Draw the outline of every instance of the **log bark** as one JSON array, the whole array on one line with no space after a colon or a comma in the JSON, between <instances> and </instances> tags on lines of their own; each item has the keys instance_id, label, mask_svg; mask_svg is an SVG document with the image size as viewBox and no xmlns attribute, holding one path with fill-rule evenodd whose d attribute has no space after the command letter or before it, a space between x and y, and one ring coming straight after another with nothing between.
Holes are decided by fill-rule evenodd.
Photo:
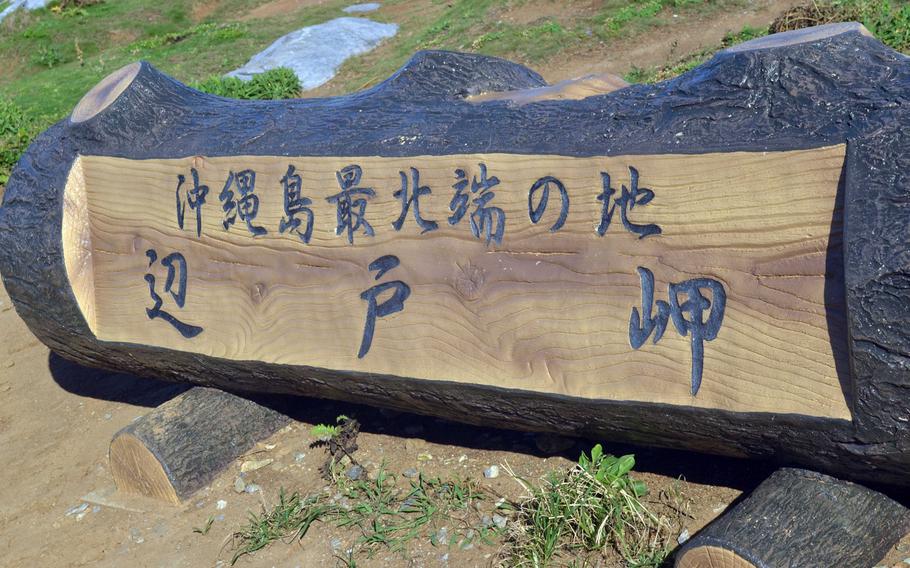
<instances>
[{"instance_id":1,"label":"log bark","mask_svg":"<svg viewBox=\"0 0 910 568\"><path fill-rule=\"evenodd\" d=\"M842 568L866 568L881 560L891 547L910 530L910 511L887 496L862 486L806 470L784 468L774 473L747 498L697 534L677 555L675 568L783 568L787 567L824 568L835 566Z\"/></svg>"},{"instance_id":2,"label":"log bark","mask_svg":"<svg viewBox=\"0 0 910 568\"><path fill-rule=\"evenodd\" d=\"M118 432L112 439L109 456L112 475L119 490L177 504L208 484L235 459L289 422L289 418L283 414L245 398L212 388L196 387L163 404Z\"/></svg>"},{"instance_id":3,"label":"log bark","mask_svg":"<svg viewBox=\"0 0 910 568\"><path fill-rule=\"evenodd\" d=\"M910 460L910 227L907 204L910 200L909 61L881 44L857 24L784 34L717 54L711 61L673 80L575 99L467 100L473 94L546 88L540 76L522 66L483 56L422 51L385 82L368 91L330 99L240 102L205 95L183 86L143 63L124 68L86 96L71 116L39 136L15 169L0 208L0 273L18 312L36 336L59 354L83 364L232 390L302 394L359 402L509 428L547 431L799 464L853 479L908 485ZM554 362L603 346L591 343L556 353L532 348L521 363L548 387L530 390L505 373L476 381L453 365L439 365L403 344L376 369L357 357L356 349L329 365L250 348L259 357L213 345L198 350L169 348L171 335L155 342L130 340L130 325L118 325L125 335L106 335L111 315L137 308L132 292L148 293L141 275L127 288L106 288L117 271L92 272L124 251L78 248L121 220L108 205L88 212L77 188L93 192L99 175L125 163L130 173L145 165L204 163L223 169L228 158L241 156L264 163L295 156L317 165L346 157L393 161L396 170L413 157L525 156L528 161L591 160L648 155L657 160L746 152L797 152L829 160L843 150L847 159L831 198L824 238L800 232L799 223L782 228L794 243L819 243L805 261L788 255L765 288L800 298L811 280L820 283L820 311L792 306L780 327L802 324L802 312L819 318L833 395L819 398L814 377L816 360L792 354L805 347L799 338L776 338L742 325L744 345L778 344L758 363L708 403L712 381L668 395L660 370L638 373L642 380L655 381L654 395L609 391L614 365L601 366L594 396L583 385L561 390L576 375L551 373ZM458 310L479 313L489 266L460 266L465 275L449 280L458 295ZM209 281L240 282L255 270L291 280L293 271L238 268L229 257ZM349 335L300 327L301 353L312 343L351 342ZM463 327L458 319L440 319L400 337L415 340ZM785 214L800 216L799 204L819 196L802 194L800 184L781 188ZM246 300L266 313L272 288L250 277ZM530 267L566 250L507 251ZM816 400L802 409L769 404L784 391ZM761 281L764 267L731 257L742 275ZM394 352L386 326L375 334L374 354ZM359 252L336 246L321 259L344 264ZM424 261L441 265L456 254L443 248L421 253ZM145 190L137 176L123 180L123 194L133 200ZM582 295L575 283L548 296L567 302ZM639 291L634 269L617 282L617 289ZM137 226L133 248L141 258L149 235ZM759 301L751 311L779 322L778 313ZM751 392L751 385L775 382L781 391ZM672 259L673 251L652 248L647 258ZM706 271L718 257L707 251L697 256ZM574 278L584 279L587 267L566 262ZM523 321L517 309L492 322ZM688 365L689 353L674 352L673 365ZM505 334L480 346L500 347L510 341ZM498 258L493 249L476 254L486 263ZM769 371L777 365L790 369L786 380ZM356 286L374 282L364 266ZM712 204L712 196L693 193L693 202ZM706 346L706 372L711 372L711 349L719 340ZM821 410L813 406L820 400L840 399ZM547 305L557 322L561 306ZM190 215L185 233L197 235ZM211 184L213 202L223 181ZM301 248L301 265L313 259ZM405 308L398 322L417 313ZM584 337L597 322L583 324ZM252 246L250 256L268 257ZM326 313L341 313L338 301ZM298 269L320 271L313 263ZM674 345L687 348L681 335ZM235 304L220 301L225 312Z\"/></svg>"}]
</instances>

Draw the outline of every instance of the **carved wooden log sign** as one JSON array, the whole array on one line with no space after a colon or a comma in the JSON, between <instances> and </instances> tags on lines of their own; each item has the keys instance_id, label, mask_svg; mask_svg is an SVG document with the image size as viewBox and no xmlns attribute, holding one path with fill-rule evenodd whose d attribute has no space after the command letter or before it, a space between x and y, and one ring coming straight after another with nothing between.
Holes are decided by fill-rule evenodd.
<instances>
[{"instance_id":1,"label":"carved wooden log sign","mask_svg":"<svg viewBox=\"0 0 910 568\"><path fill-rule=\"evenodd\" d=\"M237 390L297 393L369 403L463 420L797 463L856 479L908 484L910 431L910 60L877 42L857 23L772 36L721 52L706 64L672 81L599 93L547 88L539 75L517 64L477 55L422 51L388 80L367 91L337 98L244 103L198 93L142 63L124 67L95 86L68 117L38 138L18 164L0 210L0 272L20 315L48 347L80 363Z\"/></svg>"}]
</instances>

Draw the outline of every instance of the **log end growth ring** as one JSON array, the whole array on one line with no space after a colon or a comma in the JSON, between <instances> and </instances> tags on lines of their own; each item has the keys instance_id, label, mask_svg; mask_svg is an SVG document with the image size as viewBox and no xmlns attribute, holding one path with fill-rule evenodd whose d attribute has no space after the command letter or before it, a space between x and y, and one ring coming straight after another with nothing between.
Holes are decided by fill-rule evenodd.
<instances>
[{"instance_id":1,"label":"log end growth ring","mask_svg":"<svg viewBox=\"0 0 910 568\"><path fill-rule=\"evenodd\" d=\"M687 550L676 562L675 568L756 568L756 565L743 558L731 550L713 546L704 546Z\"/></svg>"},{"instance_id":2,"label":"log end growth ring","mask_svg":"<svg viewBox=\"0 0 910 568\"><path fill-rule=\"evenodd\" d=\"M161 462L148 448L143 442L127 432L115 436L110 446L109 457L112 474L119 490L127 493L143 495L173 504L179 504L180 500Z\"/></svg>"},{"instance_id":3,"label":"log end growth ring","mask_svg":"<svg viewBox=\"0 0 910 568\"><path fill-rule=\"evenodd\" d=\"M127 88L137 76L141 68L141 62L133 62L113 72L103 79L80 100L70 117L70 121L75 124L85 122L98 114L113 103Z\"/></svg>"}]
</instances>

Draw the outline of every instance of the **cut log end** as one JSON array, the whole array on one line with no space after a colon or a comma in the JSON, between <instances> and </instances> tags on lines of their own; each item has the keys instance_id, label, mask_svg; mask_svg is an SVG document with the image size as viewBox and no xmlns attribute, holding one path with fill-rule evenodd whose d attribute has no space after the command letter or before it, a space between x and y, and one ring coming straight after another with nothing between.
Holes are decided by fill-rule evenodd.
<instances>
[{"instance_id":1,"label":"cut log end","mask_svg":"<svg viewBox=\"0 0 910 568\"><path fill-rule=\"evenodd\" d=\"M857 32L868 37L874 37L863 24L856 22L846 22L829 24L774 34L751 40L726 49L722 53L738 53L762 49L785 47L798 44L814 42L847 33Z\"/></svg>"},{"instance_id":2,"label":"cut log end","mask_svg":"<svg viewBox=\"0 0 910 568\"><path fill-rule=\"evenodd\" d=\"M70 121L75 124L87 121L98 114L113 103L135 79L141 68L141 63L133 62L113 72L103 79L80 100L70 117Z\"/></svg>"},{"instance_id":3,"label":"cut log end","mask_svg":"<svg viewBox=\"0 0 910 568\"><path fill-rule=\"evenodd\" d=\"M676 568L760 568L759 566L743 558L734 552L730 550L714 546L704 546L693 549L682 557L677 561Z\"/></svg>"},{"instance_id":4,"label":"cut log end","mask_svg":"<svg viewBox=\"0 0 910 568\"><path fill-rule=\"evenodd\" d=\"M141 495L174 504L179 504L180 500L161 463L148 448L138 439L129 433L121 432L113 439L110 447L109 458L112 475L119 490L128 493Z\"/></svg>"}]
</instances>

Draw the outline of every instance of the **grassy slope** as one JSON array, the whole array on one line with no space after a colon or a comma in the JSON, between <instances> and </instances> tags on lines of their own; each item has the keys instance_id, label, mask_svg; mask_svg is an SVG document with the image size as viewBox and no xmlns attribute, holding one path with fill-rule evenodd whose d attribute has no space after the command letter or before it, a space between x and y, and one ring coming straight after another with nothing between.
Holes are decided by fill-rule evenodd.
<instances>
[{"instance_id":1,"label":"grassy slope","mask_svg":"<svg viewBox=\"0 0 910 568\"><path fill-rule=\"evenodd\" d=\"M4 25L0 37L0 58L5 72L0 77L0 97L11 97L13 101L36 115L58 118L66 115L84 93L111 71L138 59L147 60L182 81L191 82L238 67L273 40L289 31L342 15L341 9L347 2L340 0L291 14L248 22L232 21L234 16L246 13L255 2L248 0L227 0L204 19L208 22L231 22L200 27L192 16L193 1L189 0L162 0L154 3L143 0L109 0L69 15L57 15L47 9L20 15ZM57 57L62 61L48 67ZM77 49L82 51L82 62L77 55Z\"/></svg>"},{"instance_id":2,"label":"grassy slope","mask_svg":"<svg viewBox=\"0 0 910 568\"><path fill-rule=\"evenodd\" d=\"M213 11L199 21L193 17L194 0L108 0L100 4L59 14L46 10L19 14L0 25L0 98L8 97L34 115L58 118L66 115L86 91L111 71L138 59L145 59L181 81L192 82L236 68L276 38L295 29L345 15L340 9L352 2L340 0L256 20L237 21L253 7L262 3L255 0L222 0ZM525 1L461 0L449 1L431 0L419 9L408 8L406 0L386 0L383 10L368 16L379 21L394 21L401 25L401 33L390 41L380 62L368 56L351 60L343 69L346 90L356 90L388 76L416 50L428 48L457 49L510 57L525 62L537 62L592 38L609 41L660 21L661 13L670 8L687 13L702 13L729 5L735 0L651 0L630 5L620 0L608 0L600 10L584 12L567 8L563 15L521 25L498 19L500 13L509 9L520 10Z\"/></svg>"}]
</instances>

